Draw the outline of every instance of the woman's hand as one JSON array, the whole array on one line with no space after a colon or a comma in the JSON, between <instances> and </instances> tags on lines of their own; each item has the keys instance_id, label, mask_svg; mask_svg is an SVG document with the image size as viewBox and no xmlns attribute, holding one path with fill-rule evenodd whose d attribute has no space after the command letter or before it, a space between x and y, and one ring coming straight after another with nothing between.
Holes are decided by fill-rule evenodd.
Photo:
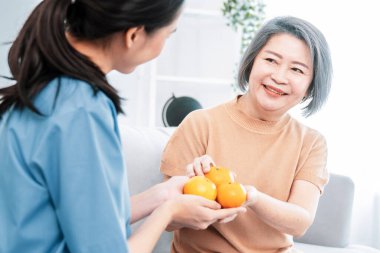
<instances>
[{"instance_id":1,"label":"woman's hand","mask_svg":"<svg viewBox=\"0 0 380 253\"><path fill-rule=\"evenodd\" d=\"M259 192L254 186L248 185L243 186L246 188L247 194L247 201L242 205L246 207L255 205L258 199Z\"/></svg>"},{"instance_id":2,"label":"woman's hand","mask_svg":"<svg viewBox=\"0 0 380 253\"><path fill-rule=\"evenodd\" d=\"M193 162L194 163L189 164L186 166L187 174L190 178L191 177L199 175L203 175L209 171L211 166L214 166L215 164L213 160L210 156L206 155L203 155L203 156L195 158Z\"/></svg>"},{"instance_id":3,"label":"woman's hand","mask_svg":"<svg viewBox=\"0 0 380 253\"><path fill-rule=\"evenodd\" d=\"M189 177L185 176L173 176L166 181L157 185L160 187L160 191L162 191L165 197L165 200L168 200L173 198L179 195L182 195L183 193L183 188L185 184L189 179Z\"/></svg>"},{"instance_id":4,"label":"woman's hand","mask_svg":"<svg viewBox=\"0 0 380 253\"><path fill-rule=\"evenodd\" d=\"M172 221L167 228L168 231L179 229L185 227L191 228L197 230L201 229L205 229L212 224L219 221L219 222L226 223L236 218L238 214L246 212L246 208L244 207L221 209L221 206L217 202L209 200L205 198L193 195L181 195L167 202L167 204L171 206L170 209L173 213Z\"/></svg>"}]
</instances>

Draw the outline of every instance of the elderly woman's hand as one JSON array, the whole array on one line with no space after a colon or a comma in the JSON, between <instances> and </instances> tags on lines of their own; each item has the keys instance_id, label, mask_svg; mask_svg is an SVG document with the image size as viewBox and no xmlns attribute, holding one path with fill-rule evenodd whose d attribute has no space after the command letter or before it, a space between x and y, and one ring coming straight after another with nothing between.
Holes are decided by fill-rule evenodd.
<instances>
[{"instance_id":1,"label":"elderly woman's hand","mask_svg":"<svg viewBox=\"0 0 380 253\"><path fill-rule=\"evenodd\" d=\"M247 201L242 205L246 207L251 206L256 204L258 197L259 193L260 193L254 186L250 185L245 185L244 187L246 188L247 194Z\"/></svg>"},{"instance_id":2,"label":"elderly woman's hand","mask_svg":"<svg viewBox=\"0 0 380 253\"><path fill-rule=\"evenodd\" d=\"M203 156L195 158L193 162L193 163L188 164L186 167L187 172L187 176L191 177L199 175L203 175L209 171L212 165L213 167L215 164L212 158L208 155L203 155Z\"/></svg>"}]
</instances>

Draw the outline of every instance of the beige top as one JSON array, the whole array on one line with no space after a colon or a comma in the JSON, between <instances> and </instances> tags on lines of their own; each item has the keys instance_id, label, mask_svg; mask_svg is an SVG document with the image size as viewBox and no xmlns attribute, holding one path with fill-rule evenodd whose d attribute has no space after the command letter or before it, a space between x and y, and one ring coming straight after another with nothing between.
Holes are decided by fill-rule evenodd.
<instances>
[{"instance_id":1,"label":"beige top","mask_svg":"<svg viewBox=\"0 0 380 253\"><path fill-rule=\"evenodd\" d=\"M217 166L221 166L229 168L235 172L240 183L255 186L258 190L282 201L288 200L294 180L306 180L317 186L322 191L328 180L328 173L326 169L327 149L324 137L316 131L304 125L286 114L279 122L262 121L249 117L241 109L237 98L230 102L210 109L195 111L188 115L172 136L167 145L164 152L161 165L161 172L168 176L181 175L185 174L185 166L192 162L194 158L207 154L213 158ZM232 222L225 224L217 223L202 231L189 229L182 229L175 232L172 252L190 253L201 252L226 252L230 253L239 252L249 253L268 252L290 252L293 244L292 237L282 233L260 220L251 209L240 215Z\"/></svg>"}]
</instances>

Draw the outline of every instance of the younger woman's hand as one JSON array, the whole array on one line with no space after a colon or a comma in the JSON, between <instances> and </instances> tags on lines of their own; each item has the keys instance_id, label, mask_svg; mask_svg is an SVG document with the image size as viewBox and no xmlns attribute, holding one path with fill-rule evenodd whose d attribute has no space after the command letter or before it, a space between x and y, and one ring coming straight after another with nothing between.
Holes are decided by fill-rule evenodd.
<instances>
[{"instance_id":1,"label":"younger woman's hand","mask_svg":"<svg viewBox=\"0 0 380 253\"><path fill-rule=\"evenodd\" d=\"M211 157L207 155L203 155L203 156L195 158L194 161L186 166L187 174L190 178L191 177L199 175L203 175L209 171L211 166L214 166L215 164L212 158Z\"/></svg>"},{"instance_id":2,"label":"younger woman's hand","mask_svg":"<svg viewBox=\"0 0 380 253\"><path fill-rule=\"evenodd\" d=\"M183 188L185 184L189 179L189 177L185 176L173 176L166 181L158 185L161 187L161 191L164 192L165 196L165 199L168 200L173 198L179 195L182 195L183 193Z\"/></svg>"},{"instance_id":3,"label":"younger woman's hand","mask_svg":"<svg viewBox=\"0 0 380 253\"><path fill-rule=\"evenodd\" d=\"M178 229L185 227L191 228L197 230L201 229L205 229L212 224L219 221L223 221L225 223L234 219L238 214L246 212L246 208L244 207L221 209L221 206L217 202L209 200L205 198L193 195L181 195L167 202L167 204L171 206L170 208L173 212L172 220L171 224L167 228L167 230L170 231Z\"/></svg>"}]
</instances>

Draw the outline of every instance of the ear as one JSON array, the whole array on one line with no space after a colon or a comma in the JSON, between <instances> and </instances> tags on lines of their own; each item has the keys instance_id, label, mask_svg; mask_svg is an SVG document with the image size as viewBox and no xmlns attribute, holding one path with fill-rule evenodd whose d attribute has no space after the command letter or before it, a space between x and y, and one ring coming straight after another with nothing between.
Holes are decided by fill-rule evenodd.
<instances>
[{"instance_id":1,"label":"ear","mask_svg":"<svg viewBox=\"0 0 380 253\"><path fill-rule=\"evenodd\" d=\"M125 43L127 47L127 48L131 48L138 40L140 40L145 33L144 27L142 26L138 26L140 27L133 27L128 29L125 34Z\"/></svg>"}]
</instances>

